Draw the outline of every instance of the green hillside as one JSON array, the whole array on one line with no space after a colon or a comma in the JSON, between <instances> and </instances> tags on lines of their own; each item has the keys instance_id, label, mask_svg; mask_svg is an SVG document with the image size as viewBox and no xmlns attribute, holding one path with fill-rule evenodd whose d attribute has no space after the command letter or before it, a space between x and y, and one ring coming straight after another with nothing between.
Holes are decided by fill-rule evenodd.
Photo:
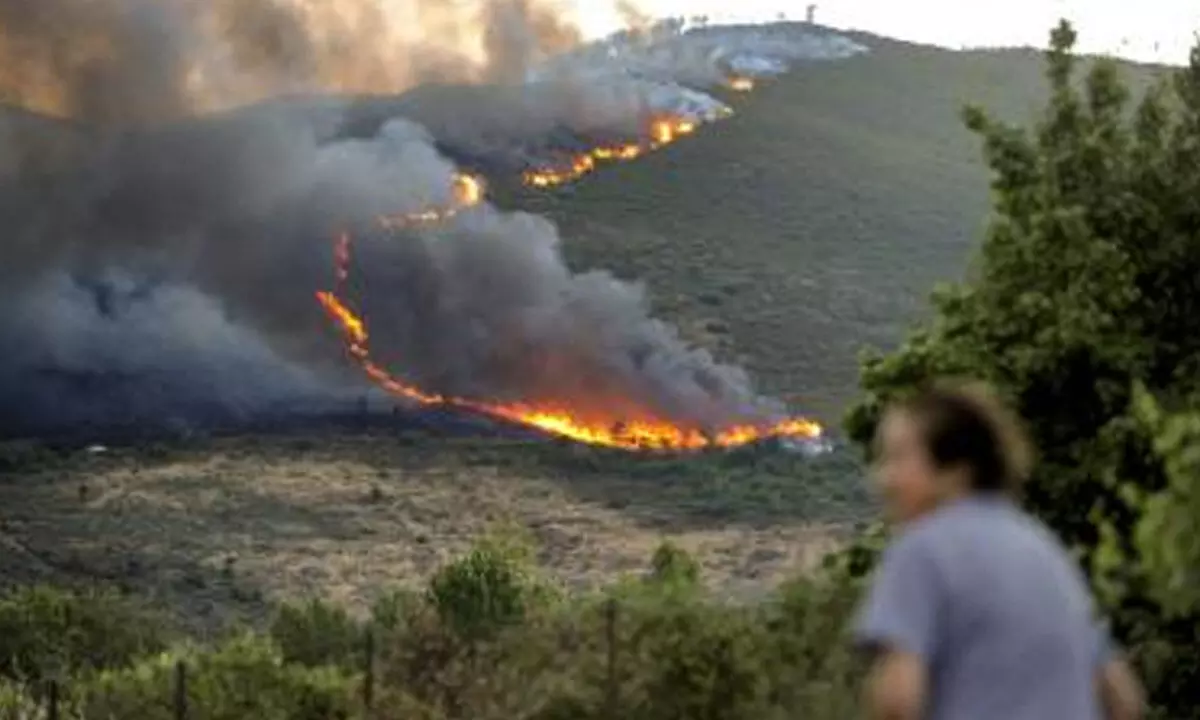
<instances>
[{"instance_id":1,"label":"green hillside","mask_svg":"<svg viewBox=\"0 0 1200 720\"><path fill-rule=\"evenodd\" d=\"M888 346L917 317L934 282L960 276L982 231L987 212L988 180L977 144L958 120L961 106L971 101L1017 121L1030 118L1045 97L1040 52L1021 50L959 53L863 36L873 52L844 62L808 64L748 96L732 98L739 114L641 161L602 169L577 186L550 193L523 193L516 204L554 217L563 226L567 253L575 267L609 267L622 277L644 280L659 313L679 322L689 336L720 350L723 357L745 362L767 391L788 395L802 408L833 422L854 390L857 352L863 345ZM1150 70L1129 68L1143 83Z\"/></svg>"}]
</instances>

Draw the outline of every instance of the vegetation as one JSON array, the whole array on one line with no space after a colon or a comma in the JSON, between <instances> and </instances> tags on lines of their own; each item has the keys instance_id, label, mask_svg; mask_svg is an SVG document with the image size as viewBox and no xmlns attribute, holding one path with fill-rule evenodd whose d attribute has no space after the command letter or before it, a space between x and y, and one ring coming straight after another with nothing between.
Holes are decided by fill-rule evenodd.
<instances>
[{"instance_id":1,"label":"vegetation","mask_svg":"<svg viewBox=\"0 0 1200 720\"><path fill-rule=\"evenodd\" d=\"M686 336L745 366L765 391L791 400L797 409L834 425L857 394L857 356L862 346L892 347L901 340L912 322L928 315L927 296L934 283L962 276L989 208L988 172L976 139L957 118L963 102L976 102L1006 121L1025 122L1035 116L1048 97L1039 52L1022 50L954 52L869 36L855 37L872 51L845 61L803 64L795 73L765 83L755 92L728 98L737 114L638 162L605 166L580 184L554 191L525 191L513 200L499 193L499 202L546 214L563 225L564 252L573 267L611 269L620 276L643 282L657 314L678 324ZM1120 64L1130 87L1139 92L1163 72L1160 68Z\"/></svg>"},{"instance_id":2,"label":"vegetation","mask_svg":"<svg viewBox=\"0 0 1200 720\"><path fill-rule=\"evenodd\" d=\"M893 353L869 357L863 371L864 398L849 414L848 430L865 443L883 404L932 376L963 375L988 379L1009 396L1028 421L1043 457L1027 493L1027 504L1077 549L1096 581L1117 630L1144 671L1151 694L1169 717L1196 717L1189 691L1200 677L1196 638L1200 608L1196 603L1198 439L1196 412L1200 395L1200 183L1200 46L1193 52L1190 66L1148 91L1131 110L1130 93L1112 62L1096 62L1077 86L1073 30L1064 24L1054 32L1047 62L1051 102L1032 131L1002 122L974 107L964 112L967 125L982 138L993 177L994 208L985 241L969 282L941 287L934 293L935 316Z\"/></svg>"},{"instance_id":3,"label":"vegetation","mask_svg":"<svg viewBox=\"0 0 1200 720\"><path fill-rule=\"evenodd\" d=\"M364 622L320 602L285 605L266 634L239 632L203 647L186 640L168 647L146 644L132 656L117 636L111 652L64 665L59 658L76 657L78 643L42 610L46 606L75 607L91 599L43 588L17 593L4 599L5 612L26 619L5 629L39 638L39 653L0 674L0 717L32 718L49 700L48 683L53 679L60 717L174 718L180 707L193 719L323 720L329 718L646 718L844 718L853 712L858 665L839 636L858 589L847 574L834 569L788 585L757 606L737 606L713 601L698 584L694 561L677 548L665 546L656 554L655 571L643 578L631 578L596 596L550 592L513 542L488 541L444 568L424 593L398 593L383 598ZM109 614L108 625L129 619L119 599L107 596L92 615Z\"/></svg>"},{"instance_id":4,"label":"vegetation","mask_svg":"<svg viewBox=\"0 0 1200 720\"><path fill-rule=\"evenodd\" d=\"M1111 61L1080 62L1073 54L1074 34L1065 24L1055 31L1047 57L1047 107L1031 129L974 107L964 113L967 127L982 139L994 197L987 234L966 281L936 289L932 315L895 351L869 356L862 366L862 396L847 417L848 434L865 445L885 403L932 377L961 374L989 380L1004 392L1028 420L1043 457L1026 493L1029 506L1077 548L1119 636L1148 682L1156 718L1200 717L1191 700L1200 671L1200 371L1200 62L1200 46L1188 67L1153 85L1143 75L1128 83ZM854 716L860 666L845 639L846 622L884 534L875 528L816 571L750 603L720 602L703 590L701 564L673 544L658 548L650 573L596 592L567 592L537 575L520 544L490 540L435 573L423 592L398 591L379 599L366 620L321 602L284 606L264 635L242 631L209 643L173 639L111 595L80 596L37 587L0 600L0 633L6 653L0 664L0 712L31 718L54 680L66 717L172 717L173 703L187 704L190 718L592 718L842 718ZM618 473L659 481L672 502L669 477L680 470L706 478L719 505L726 473L753 473L741 480L786 476L790 461L768 453L627 465L595 451L551 446L537 464L592 481ZM907 181L898 169L916 152L945 159L961 150L914 144L926 119L883 106L877 131L814 112L806 121L841 139L837 152L866 152L897 188ZM694 298L705 307L725 306L748 318L795 295L782 275L769 275ZM690 262L736 265L755 254L740 244L727 252L670 224L681 217L650 212L658 232L677 233ZM733 237L759 209L725 179L736 224L707 229ZM790 273L815 246L792 237L776 236L780 273ZM953 162L941 163L941 204L954 205L952 187L969 182ZM701 154L721 147L718 129L679 150ZM527 444L517 454L495 449L488 468L531 457ZM579 190L579 206L604 202L604 182ZM40 452L21 450L5 461L11 466L47 461ZM839 191L868 193L825 172ZM630 186L617 169L611 175L626 199ZM751 325L782 338L773 320ZM909 62L933 62L932 55L913 50ZM666 152L658 162L669 165L683 156ZM369 494L371 504L387 501L383 490ZM597 248L577 247L576 263ZM784 492L775 485L760 504ZM905 140L883 140L894 128ZM838 228L858 220L847 212Z\"/></svg>"}]
</instances>

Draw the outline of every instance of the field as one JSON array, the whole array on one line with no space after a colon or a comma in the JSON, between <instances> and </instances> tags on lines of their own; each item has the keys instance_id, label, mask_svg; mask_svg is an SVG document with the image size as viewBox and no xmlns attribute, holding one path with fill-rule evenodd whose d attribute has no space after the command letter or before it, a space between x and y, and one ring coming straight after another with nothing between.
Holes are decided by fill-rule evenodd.
<instances>
[{"instance_id":1,"label":"field","mask_svg":"<svg viewBox=\"0 0 1200 720\"><path fill-rule=\"evenodd\" d=\"M343 431L311 436L204 438L167 446L83 450L7 444L0 458L0 573L7 581L112 582L174 610L181 619L205 631L239 620L259 621L277 598L316 595L362 608L381 590L397 585L419 586L436 567L496 525L524 526L539 545L539 562L569 586L591 586L644 568L655 546L666 537L695 553L709 587L737 598L755 594L804 569L871 509L861 467L849 449L813 461L774 448L688 459L638 457L549 442L443 438L401 431ZM738 115L640 162L606 168L576 186L544 193L499 187L497 203L550 216L562 225L566 256L575 268L602 268L645 283L657 314L678 324L688 338L748 367L764 388L833 427L855 388L857 354L863 346L888 346L901 338L934 283L962 275L986 218L987 180L976 144L958 122L958 107L969 100L1017 120L1028 116L1042 100L1041 59L1027 51L957 53L862 37L874 52L841 64L812 64L737 101Z\"/></svg>"}]
</instances>

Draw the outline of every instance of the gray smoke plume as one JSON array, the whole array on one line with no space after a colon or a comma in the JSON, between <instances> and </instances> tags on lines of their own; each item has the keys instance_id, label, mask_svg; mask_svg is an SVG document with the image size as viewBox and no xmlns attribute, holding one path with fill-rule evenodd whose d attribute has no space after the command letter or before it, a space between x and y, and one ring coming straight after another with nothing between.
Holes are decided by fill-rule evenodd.
<instances>
[{"instance_id":1,"label":"gray smoke plume","mask_svg":"<svg viewBox=\"0 0 1200 720\"><path fill-rule=\"evenodd\" d=\"M745 374L685 345L672 328L649 317L641 290L603 273L571 274L562 260L557 229L544 219L482 205L426 231L382 231L373 218L449 203L456 168L439 150L449 139L473 152L490 144L516 145L563 124L590 133L588 101L610 111L601 125L634 127L652 93L637 79L611 83L598 99L563 77L535 85L487 88L474 113L447 111L436 87L376 99L303 95L216 114L195 114L257 97L321 87L377 91L435 77L481 82L518 80L549 54L578 40L548 1L493 0L464 11L431 1L414 5L424 31L410 34L403 52L380 39L394 32L369 0L319 2L160 0L0 0L0 85L21 102L65 115L61 121L15 109L0 113L0 294L6 311L0 321L0 435L53 429L204 422L234 423L282 408L321 409L365 388L313 296L333 282L331 238L343 229L354 232L356 268L348 294L370 323L373 355L398 375L428 390L468 398L532 403L607 422L665 418L703 431L776 419L783 408L756 395ZM436 38L453 40L417 60ZM470 36L484 49L472 56ZM26 53L21 66L3 62Z\"/></svg>"}]
</instances>

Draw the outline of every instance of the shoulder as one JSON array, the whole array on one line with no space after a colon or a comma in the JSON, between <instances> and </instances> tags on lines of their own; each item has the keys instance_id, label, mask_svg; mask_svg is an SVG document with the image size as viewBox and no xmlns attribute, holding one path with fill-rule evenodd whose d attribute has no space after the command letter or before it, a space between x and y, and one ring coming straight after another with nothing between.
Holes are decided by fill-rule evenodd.
<instances>
[{"instance_id":1,"label":"shoulder","mask_svg":"<svg viewBox=\"0 0 1200 720\"><path fill-rule=\"evenodd\" d=\"M945 571L945 566L960 564L958 548L965 543L977 543L981 535L987 536L995 533L994 524L985 513L979 513L972 506L960 505L942 508L918 520L898 531L881 556L881 564L898 566L908 572L919 572L926 577L941 576Z\"/></svg>"},{"instance_id":2,"label":"shoulder","mask_svg":"<svg viewBox=\"0 0 1200 720\"><path fill-rule=\"evenodd\" d=\"M895 534L885 553L900 557L924 557L932 560L939 545L945 542L947 537L953 535L960 524L959 514L952 509L946 509L937 511L902 528Z\"/></svg>"},{"instance_id":3,"label":"shoulder","mask_svg":"<svg viewBox=\"0 0 1200 720\"><path fill-rule=\"evenodd\" d=\"M890 575L913 579L918 578L927 581L937 574L937 567L939 563L939 547L945 542L946 534L944 521L936 517L931 517L899 530L884 549L880 557L879 575Z\"/></svg>"}]
</instances>

